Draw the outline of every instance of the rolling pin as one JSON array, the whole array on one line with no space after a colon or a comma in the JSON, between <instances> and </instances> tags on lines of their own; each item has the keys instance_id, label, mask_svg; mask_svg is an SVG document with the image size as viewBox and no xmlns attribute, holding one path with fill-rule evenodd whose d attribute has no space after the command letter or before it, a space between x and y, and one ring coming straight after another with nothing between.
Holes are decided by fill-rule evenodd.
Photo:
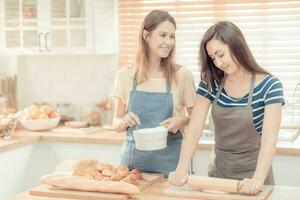
<instances>
[{"instance_id":1,"label":"rolling pin","mask_svg":"<svg viewBox=\"0 0 300 200\"><path fill-rule=\"evenodd\" d=\"M239 185L239 180L229 179L220 178L216 178L192 175L188 177L187 184L189 187L204 190L212 190L226 192L235 193L239 193L238 189Z\"/></svg>"}]
</instances>

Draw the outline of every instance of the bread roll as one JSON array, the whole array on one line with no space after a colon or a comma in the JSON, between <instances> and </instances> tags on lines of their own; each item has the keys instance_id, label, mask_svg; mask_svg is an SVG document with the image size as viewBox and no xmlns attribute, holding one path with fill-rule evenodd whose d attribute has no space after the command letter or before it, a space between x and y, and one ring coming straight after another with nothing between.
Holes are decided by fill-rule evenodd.
<instances>
[{"instance_id":1,"label":"bread roll","mask_svg":"<svg viewBox=\"0 0 300 200\"><path fill-rule=\"evenodd\" d=\"M138 181L139 179L138 175L136 174L130 174L126 177L129 178L133 181Z\"/></svg>"},{"instance_id":2,"label":"bread roll","mask_svg":"<svg viewBox=\"0 0 300 200\"><path fill-rule=\"evenodd\" d=\"M133 182L130 178L126 177L122 179L121 178L120 182L125 182L131 184L133 184Z\"/></svg>"},{"instance_id":3,"label":"bread roll","mask_svg":"<svg viewBox=\"0 0 300 200\"><path fill-rule=\"evenodd\" d=\"M120 181L122 178L122 176L117 173L116 173L112 175L111 178L113 181Z\"/></svg>"},{"instance_id":4,"label":"bread roll","mask_svg":"<svg viewBox=\"0 0 300 200\"><path fill-rule=\"evenodd\" d=\"M123 177L124 177L128 176L129 172L129 169L127 165L119 165L117 168L117 173Z\"/></svg>"},{"instance_id":5,"label":"bread roll","mask_svg":"<svg viewBox=\"0 0 300 200\"><path fill-rule=\"evenodd\" d=\"M115 175L115 170L111 169L107 169L107 168L103 170L102 173L103 176L106 176L111 177L114 173Z\"/></svg>"},{"instance_id":6,"label":"bread roll","mask_svg":"<svg viewBox=\"0 0 300 200\"><path fill-rule=\"evenodd\" d=\"M141 170L137 169L132 169L134 170L130 171L130 174L136 174L138 178L138 180L141 180L143 178Z\"/></svg>"},{"instance_id":7,"label":"bread roll","mask_svg":"<svg viewBox=\"0 0 300 200\"><path fill-rule=\"evenodd\" d=\"M102 172L105 168L106 165L102 163L98 163L96 167L99 172Z\"/></svg>"}]
</instances>

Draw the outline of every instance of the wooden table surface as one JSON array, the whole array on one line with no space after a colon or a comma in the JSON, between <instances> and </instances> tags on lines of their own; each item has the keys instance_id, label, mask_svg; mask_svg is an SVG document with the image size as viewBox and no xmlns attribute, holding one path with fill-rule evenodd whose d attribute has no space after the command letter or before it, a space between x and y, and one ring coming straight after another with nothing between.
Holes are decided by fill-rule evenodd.
<instances>
[{"instance_id":1,"label":"wooden table surface","mask_svg":"<svg viewBox=\"0 0 300 200\"><path fill-rule=\"evenodd\" d=\"M168 182L166 180L162 180L162 181L157 183L141 192L140 194L136 196L131 198L131 200L195 200L197 199L188 198L184 198L168 197L163 195L162 192L165 189L169 186ZM269 200L299 200L300 198L300 187L275 186L273 191L271 195L268 199ZM36 196L30 195L28 191L27 191L8 199L9 200L67 200L63 198L56 198L46 197ZM67 199L70 200L76 200L74 199Z\"/></svg>"}]
</instances>

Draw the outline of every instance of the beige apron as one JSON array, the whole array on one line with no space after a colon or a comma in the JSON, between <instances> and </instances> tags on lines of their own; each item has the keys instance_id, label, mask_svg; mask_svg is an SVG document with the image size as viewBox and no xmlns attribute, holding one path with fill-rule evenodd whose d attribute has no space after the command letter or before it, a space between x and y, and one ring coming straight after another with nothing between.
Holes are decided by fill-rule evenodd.
<instances>
[{"instance_id":1,"label":"beige apron","mask_svg":"<svg viewBox=\"0 0 300 200\"><path fill-rule=\"evenodd\" d=\"M254 174L261 145L261 137L257 132L254 125L253 120L252 108L251 105L255 80L255 74L252 74L251 79L251 86L249 94L247 106L243 107L222 107L217 105L217 101L223 88L226 78L226 76L223 80L212 105L212 115L214 123L215 133L215 138L214 155L212 161L209 166L208 175L214 177L236 179L241 180L245 178L251 178ZM268 185L274 185L274 181L272 167L264 183Z\"/></svg>"}]
</instances>

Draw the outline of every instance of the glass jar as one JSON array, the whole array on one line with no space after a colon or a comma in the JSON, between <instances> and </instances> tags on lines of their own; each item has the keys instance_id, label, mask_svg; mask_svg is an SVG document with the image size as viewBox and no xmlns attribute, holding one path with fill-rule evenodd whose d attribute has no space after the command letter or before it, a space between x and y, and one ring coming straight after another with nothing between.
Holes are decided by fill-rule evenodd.
<instances>
[{"instance_id":1,"label":"glass jar","mask_svg":"<svg viewBox=\"0 0 300 200\"><path fill-rule=\"evenodd\" d=\"M12 135L15 131L18 122L17 118L17 114L10 114L8 115L2 115L0 118L0 135L5 139L10 139Z\"/></svg>"},{"instance_id":2,"label":"glass jar","mask_svg":"<svg viewBox=\"0 0 300 200\"><path fill-rule=\"evenodd\" d=\"M67 121L70 121L74 119L73 116L73 109L72 104L65 102L60 102L62 103L57 103L56 108L58 113L60 114L61 118L61 122L63 122L63 123Z\"/></svg>"},{"instance_id":3,"label":"glass jar","mask_svg":"<svg viewBox=\"0 0 300 200\"><path fill-rule=\"evenodd\" d=\"M4 112L7 108L8 102L6 98L2 97L0 97L0 116L2 113L6 113Z\"/></svg>"},{"instance_id":4,"label":"glass jar","mask_svg":"<svg viewBox=\"0 0 300 200\"><path fill-rule=\"evenodd\" d=\"M91 126L97 126L101 125L101 121L100 110L97 106L96 104L89 104L91 105L87 105L83 106L83 107L80 119L82 121L88 122Z\"/></svg>"}]
</instances>

